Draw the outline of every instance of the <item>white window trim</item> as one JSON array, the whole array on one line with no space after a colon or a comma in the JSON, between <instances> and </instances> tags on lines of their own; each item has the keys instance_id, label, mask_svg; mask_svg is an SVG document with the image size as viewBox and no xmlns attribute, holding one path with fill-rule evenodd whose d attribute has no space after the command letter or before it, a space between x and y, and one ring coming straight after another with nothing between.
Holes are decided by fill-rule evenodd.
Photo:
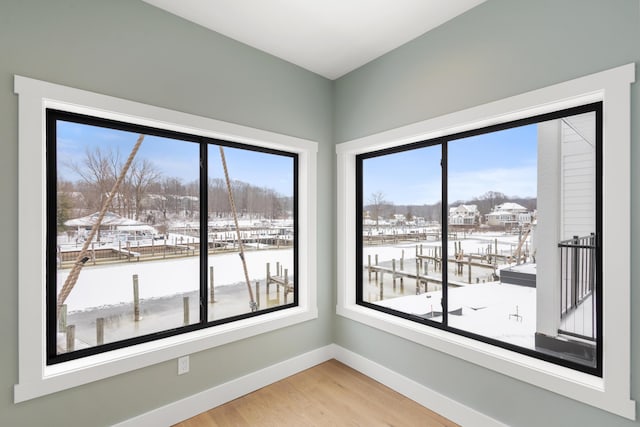
<instances>
[{"instance_id":1,"label":"white window trim","mask_svg":"<svg viewBox=\"0 0 640 427\"><path fill-rule=\"evenodd\" d=\"M630 129L630 84L635 81L635 63L605 71L487 104L343 143L337 145L337 261L338 277L337 314L351 319L576 400L633 420L636 415L636 406L630 395ZM356 250L355 161L356 155L497 124L597 101L604 102L603 151L603 303L604 342L603 355L603 378L597 377L537 359L361 306L355 304Z\"/></svg>"},{"instance_id":2,"label":"white window trim","mask_svg":"<svg viewBox=\"0 0 640 427\"><path fill-rule=\"evenodd\" d=\"M15 75L14 89L19 101L19 198L18 202L19 224L18 268L19 272L19 377L14 389L14 402L19 402L73 387L242 339L317 318L316 289L316 244L317 142L310 141L103 95ZM46 176L45 113L46 108L51 108L214 138L296 153L299 161L298 223L299 249L298 280L299 306L108 352L50 366L46 366L45 321Z\"/></svg>"}]
</instances>

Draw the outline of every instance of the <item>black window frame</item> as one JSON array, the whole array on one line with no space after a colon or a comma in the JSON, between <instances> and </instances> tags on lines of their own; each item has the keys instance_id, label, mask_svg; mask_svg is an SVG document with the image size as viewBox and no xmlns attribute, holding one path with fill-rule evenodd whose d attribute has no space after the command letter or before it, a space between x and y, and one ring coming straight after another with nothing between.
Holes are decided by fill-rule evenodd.
<instances>
[{"instance_id":1,"label":"black window frame","mask_svg":"<svg viewBox=\"0 0 640 427\"><path fill-rule=\"evenodd\" d=\"M603 181L603 101L599 101L506 122L487 126L406 144L355 155L355 253L356 278L355 303L358 305L462 336L511 351L599 377L603 376L603 267L602 243L603 227L602 219ZM595 113L596 143L595 177L596 271L596 299L595 303L596 317L596 366L592 367L550 354L530 349L449 326L447 304L448 284L448 268L442 268L442 321L437 321L385 307L365 301L363 295L364 262L363 258L364 238L362 233L364 216L363 171L363 161L371 158L433 146L441 146L442 151L441 162L441 226L444 231L448 228L447 149L448 142L479 135L552 120L590 112ZM448 233L442 232L442 259L448 259Z\"/></svg>"},{"instance_id":2,"label":"black window frame","mask_svg":"<svg viewBox=\"0 0 640 427\"><path fill-rule=\"evenodd\" d=\"M46 178L45 263L45 330L46 366L53 365L140 344L258 316L299 306L299 282L298 278L300 238L299 227L299 153L258 146L199 135L170 130L51 108L46 108L45 114ZM179 140L199 145L200 172L199 176L200 234L204 233L204 238L200 238L199 273L199 322L187 325L63 353L56 354L58 320L57 319L56 241L57 229L56 225L57 217L57 129L56 124L58 120ZM288 303L211 321L208 320L208 285L207 281L208 259L208 150L210 146L221 146L289 157L293 163L293 300Z\"/></svg>"}]
</instances>

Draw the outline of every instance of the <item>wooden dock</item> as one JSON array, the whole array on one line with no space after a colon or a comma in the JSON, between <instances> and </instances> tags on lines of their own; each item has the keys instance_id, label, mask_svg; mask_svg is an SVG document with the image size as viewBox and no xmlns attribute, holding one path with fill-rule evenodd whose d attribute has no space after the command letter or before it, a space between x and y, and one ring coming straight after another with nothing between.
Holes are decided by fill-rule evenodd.
<instances>
[{"instance_id":1,"label":"wooden dock","mask_svg":"<svg viewBox=\"0 0 640 427\"><path fill-rule=\"evenodd\" d=\"M279 262L276 265L276 274L274 275L271 274L271 264L267 262L266 269L267 275L266 279L267 295L269 295L270 284L275 284L277 294L279 295L281 286L283 288L284 294L284 302L286 305L289 293L294 293L294 282L289 280L288 269L283 269Z\"/></svg>"},{"instance_id":2,"label":"wooden dock","mask_svg":"<svg viewBox=\"0 0 640 427\"><path fill-rule=\"evenodd\" d=\"M428 232L422 232L396 233L386 234L384 233L375 235L366 233L363 234L363 243L366 245L372 245L388 243L397 243L403 241L412 241L441 240L441 232L433 231ZM449 240L458 240L458 233L455 231L449 231L448 236Z\"/></svg>"},{"instance_id":3,"label":"wooden dock","mask_svg":"<svg viewBox=\"0 0 640 427\"><path fill-rule=\"evenodd\" d=\"M405 270L404 250L399 261L399 267L396 259L391 259L391 267L379 266L378 255L375 255L375 264L372 264L371 254L368 258L367 270L369 283L374 279L380 293L379 298L384 300L384 275L391 275L392 279L393 291L397 288L399 279L400 292L404 293L404 279L415 281L415 290L416 294L429 291L429 283L442 287L442 275L429 275L429 266L433 265L433 272L442 271L442 254L441 247L435 247L425 255L422 245L416 246L415 271ZM449 264L454 264L456 268L455 276L463 276L465 265L467 269L467 281L448 279L448 284L457 287L467 286L473 283L472 269L487 269L495 277L497 265L476 261L480 258L471 254L465 256L461 250L460 252L447 260ZM476 276L476 283L480 283L480 278Z\"/></svg>"},{"instance_id":4,"label":"wooden dock","mask_svg":"<svg viewBox=\"0 0 640 427\"><path fill-rule=\"evenodd\" d=\"M380 266L372 266L368 268L370 268L371 272L375 273L375 272L391 274L395 282L395 278L407 278L421 281L422 283L431 282L436 283L442 285L442 280L440 277L420 274L417 274L412 272L399 270L395 270L392 268ZM464 282L448 280L449 284L455 286L459 287L468 286L469 284Z\"/></svg>"},{"instance_id":5,"label":"wooden dock","mask_svg":"<svg viewBox=\"0 0 640 427\"><path fill-rule=\"evenodd\" d=\"M135 258L139 261L140 257L140 253L138 252L132 251L128 249L120 248L112 248L112 251L119 255L124 255L129 260L131 260L131 258Z\"/></svg>"}]
</instances>

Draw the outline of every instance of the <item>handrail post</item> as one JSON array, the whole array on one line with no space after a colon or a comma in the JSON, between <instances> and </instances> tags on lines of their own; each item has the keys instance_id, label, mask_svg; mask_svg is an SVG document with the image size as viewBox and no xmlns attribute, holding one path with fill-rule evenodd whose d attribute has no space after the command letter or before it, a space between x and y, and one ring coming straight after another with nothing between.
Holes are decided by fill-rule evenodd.
<instances>
[{"instance_id":1,"label":"handrail post","mask_svg":"<svg viewBox=\"0 0 640 427\"><path fill-rule=\"evenodd\" d=\"M571 300L571 308L575 308L577 306L578 298L577 300L578 290L578 272L579 254L579 250L578 246L579 244L579 240L578 236L573 236L573 241L574 247L572 248L571 283L571 293L572 291Z\"/></svg>"}]
</instances>

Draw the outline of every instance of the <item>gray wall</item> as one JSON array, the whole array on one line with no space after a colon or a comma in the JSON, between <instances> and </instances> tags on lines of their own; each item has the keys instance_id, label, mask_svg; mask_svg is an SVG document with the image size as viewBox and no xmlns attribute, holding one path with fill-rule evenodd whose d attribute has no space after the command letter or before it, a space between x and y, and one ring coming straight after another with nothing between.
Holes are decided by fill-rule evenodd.
<instances>
[{"instance_id":1,"label":"gray wall","mask_svg":"<svg viewBox=\"0 0 640 427\"><path fill-rule=\"evenodd\" d=\"M525 92L534 89L632 62L640 63L640 3L636 0L489 0L482 5L338 80L334 88L334 139L338 143ZM361 324L337 316L334 338L336 343L347 348L512 426L621 426L640 425L624 419L414 344ZM639 264L632 261L632 398L640 401L640 315ZM638 120L640 97L640 83L632 85L632 164L640 163L640 124ZM632 168L632 218L640 216L638 191L640 168ZM633 221L631 257L635 261L639 249L640 231L638 221Z\"/></svg>"},{"instance_id":2,"label":"gray wall","mask_svg":"<svg viewBox=\"0 0 640 427\"><path fill-rule=\"evenodd\" d=\"M13 385L18 381L17 336L18 327L17 214L18 187L17 96L13 94L13 75L17 74L217 119L319 141L319 171L330 170L335 159L331 135L331 82L314 74L201 28L139 1L127 0L0 0L0 195L3 206L0 219L0 426L79 426L108 425L129 418L237 377L331 343L332 277L332 234L319 231L333 228L333 190L331 178L324 174L319 177L318 230L318 302L323 316L317 320L192 355L190 374L177 377L175 360L19 404L13 405Z\"/></svg>"}]
</instances>

